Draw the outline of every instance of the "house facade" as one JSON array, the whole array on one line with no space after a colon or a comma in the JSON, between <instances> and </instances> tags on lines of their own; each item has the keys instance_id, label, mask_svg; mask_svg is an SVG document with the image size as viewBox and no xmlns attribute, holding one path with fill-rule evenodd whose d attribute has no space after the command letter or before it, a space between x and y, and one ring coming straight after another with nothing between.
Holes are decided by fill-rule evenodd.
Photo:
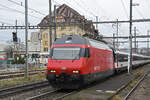
<instances>
[{"instance_id":1,"label":"house facade","mask_svg":"<svg viewBox=\"0 0 150 100\"><path fill-rule=\"evenodd\" d=\"M91 20L84 19L86 18L85 17L81 15L76 11L70 7L65 4L64 4L60 6L58 6L60 7L56 9L56 19L57 23L56 28L56 37L59 38L65 35L74 35L74 34L82 36L82 35L87 34L93 34L95 29L93 24ZM41 34L41 52L49 52L49 47L50 43L49 38L49 29L42 29L40 30ZM42 21L40 22L39 26L48 26L49 24L49 15L45 17L44 17ZM52 43L54 40L54 27L52 27ZM54 25L54 17L52 13L52 25Z\"/></svg>"}]
</instances>

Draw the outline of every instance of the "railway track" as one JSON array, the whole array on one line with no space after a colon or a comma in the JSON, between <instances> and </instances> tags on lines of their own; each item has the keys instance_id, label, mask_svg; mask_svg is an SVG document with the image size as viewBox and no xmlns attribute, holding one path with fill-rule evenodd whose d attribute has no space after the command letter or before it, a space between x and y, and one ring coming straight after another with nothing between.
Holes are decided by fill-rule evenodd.
<instances>
[{"instance_id":1,"label":"railway track","mask_svg":"<svg viewBox=\"0 0 150 100\"><path fill-rule=\"evenodd\" d=\"M117 96L121 98L123 99L121 100L128 100L129 98L132 94L137 88L146 77L149 73L150 75L150 71L147 71L145 72L139 76L138 75L132 80L127 83L117 90L116 93L115 93L107 99L110 100L115 100L115 96ZM131 88L130 87L130 83L131 85L133 80L138 80L135 85ZM127 95L124 95L125 94Z\"/></svg>"},{"instance_id":2,"label":"railway track","mask_svg":"<svg viewBox=\"0 0 150 100\"><path fill-rule=\"evenodd\" d=\"M150 71L149 71L142 76L141 77L134 87L132 88L124 98L123 100L128 100L128 99L131 95L137 88L140 84L145 78L149 73L150 75Z\"/></svg>"},{"instance_id":3,"label":"railway track","mask_svg":"<svg viewBox=\"0 0 150 100\"><path fill-rule=\"evenodd\" d=\"M14 78L18 77L22 77L26 74L23 72L12 72L8 73L1 73L0 76L0 80L5 79ZM39 73L40 72L44 73L45 72L47 71L45 70L38 70L36 71L31 71L30 70L29 75L35 75Z\"/></svg>"},{"instance_id":4,"label":"railway track","mask_svg":"<svg viewBox=\"0 0 150 100\"><path fill-rule=\"evenodd\" d=\"M12 95L16 95L15 94L23 92L28 91L42 87L44 87L49 86L49 85L48 81L41 81L43 82L38 82L30 84L22 85L14 87L2 89L0 91L0 98L4 98Z\"/></svg>"},{"instance_id":5,"label":"railway track","mask_svg":"<svg viewBox=\"0 0 150 100\"><path fill-rule=\"evenodd\" d=\"M24 71L20 71L16 72L8 72L0 73L0 75L4 75L15 74L24 73ZM28 72L39 72L46 71L46 69L42 69L44 70L33 70Z\"/></svg>"},{"instance_id":6,"label":"railway track","mask_svg":"<svg viewBox=\"0 0 150 100\"><path fill-rule=\"evenodd\" d=\"M68 91L67 89L67 91L59 89L51 91L50 91L39 95L28 98L25 100L60 100L67 96L71 95L76 92L78 91L69 90L71 91Z\"/></svg>"}]
</instances>

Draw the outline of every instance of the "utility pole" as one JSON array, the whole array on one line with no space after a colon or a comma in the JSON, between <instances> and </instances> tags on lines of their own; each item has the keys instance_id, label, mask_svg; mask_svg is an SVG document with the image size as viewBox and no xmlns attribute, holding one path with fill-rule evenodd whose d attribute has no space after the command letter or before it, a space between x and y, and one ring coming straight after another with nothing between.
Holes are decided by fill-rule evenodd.
<instances>
[{"instance_id":1,"label":"utility pole","mask_svg":"<svg viewBox=\"0 0 150 100\"><path fill-rule=\"evenodd\" d=\"M98 22L98 17L97 15L96 18L96 22ZM96 25L96 29L98 29L98 23Z\"/></svg>"},{"instance_id":2,"label":"utility pole","mask_svg":"<svg viewBox=\"0 0 150 100\"><path fill-rule=\"evenodd\" d=\"M137 49L136 46L136 32L137 30L135 26L134 29L134 48L135 50L134 50L136 54L136 49Z\"/></svg>"},{"instance_id":3,"label":"utility pole","mask_svg":"<svg viewBox=\"0 0 150 100\"><path fill-rule=\"evenodd\" d=\"M15 25L16 23L15 27L16 25L16 34L17 32L17 28L18 30L17 25L18 23L16 19Z\"/></svg>"},{"instance_id":4,"label":"utility pole","mask_svg":"<svg viewBox=\"0 0 150 100\"><path fill-rule=\"evenodd\" d=\"M147 38L147 54L149 57L149 38ZM149 34L150 30L147 31L147 36L149 36Z\"/></svg>"},{"instance_id":5,"label":"utility pole","mask_svg":"<svg viewBox=\"0 0 150 100\"><path fill-rule=\"evenodd\" d=\"M26 48L26 76L27 78L29 74L28 71L28 0L25 0L25 31L26 37L25 35Z\"/></svg>"},{"instance_id":6,"label":"utility pole","mask_svg":"<svg viewBox=\"0 0 150 100\"><path fill-rule=\"evenodd\" d=\"M116 22L117 26L116 32L117 38L117 51L119 49L119 45L118 40L119 42L118 37L118 27L119 29L118 22L118 18L117 20L117 24Z\"/></svg>"},{"instance_id":7,"label":"utility pole","mask_svg":"<svg viewBox=\"0 0 150 100\"><path fill-rule=\"evenodd\" d=\"M17 40L18 41L14 42L16 54L18 55L18 43L19 41L17 36ZM15 21L16 31L16 36L17 34L17 20Z\"/></svg>"},{"instance_id":8,"label":"utility pole","mask_svg":"<svg viewBox=\"0 0 150 100\"><path fill-rule=\"evenodd\" d=\"M56 18L56 5L54 5L54 40L55 42L57 37L56 32L57 23Z\"/></svg>"},{"instance_id":9,"label":"utility pole","mask_svg":"<svg viewBox=\"0 0 150 100\"><path fill-rule=\"evenodd\" d=\"M137 48L136 46L137 50L136 51L138 55L139 51L138 53L138 42L139 44L138 40L136 44L137 44Z\"/></svg>"},{"instance_id":10,"label":"utility pole","mask_svg":"<svg viewBox=\"0 0 150 100\"><path fill-rule=\"evenodd\" d=\"M132 3L133 5L132 0L130 0L130 19L129 32L129 49L128 62L128 73L130 73L130 68L132 68Z\"/></svg>"},{"instance_id":11,"label":"utility pole","mask_svg":"<svg viewBox=\"0 0 150 100\"><path fill-rule=\"evenodd\" d=\"M113 46L115 50L115 37L114 39L115 35L113 32Z\"/></svg>"},{"instance_id":12,"label":"utility pole","mask_svg":"<svg viewBox=\"0 0 150 100\"><path fill-rule=\"evenodd\" d=\"M49 44L50 42L49 50L49 52L52 44L52 16L51 7L52 5L51 0L49 0Z\"/></svg>"}]
</instances>

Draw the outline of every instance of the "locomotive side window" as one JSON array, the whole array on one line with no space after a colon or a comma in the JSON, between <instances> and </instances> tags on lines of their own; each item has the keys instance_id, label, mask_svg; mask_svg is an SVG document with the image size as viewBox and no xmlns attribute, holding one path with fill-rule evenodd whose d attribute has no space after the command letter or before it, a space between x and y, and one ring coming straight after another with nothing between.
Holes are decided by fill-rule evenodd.
<instances>
[{"instance_id":1,"label":"locomotive side window","mask_svg":"<svg viewBox=\"0 0 150 100\"><path fill-rule=\"evenodd\" d=\"M53 49L51 47L50 52L50 58L52 58L53 53Z\"/></svg>"},{"instance_id":2,"label":"locomotive side window","mask_svg":"<svg viewBox=\"0 0 150 100\"><path fill-rule=\"evenodd\" d=\"M85 53L84 57L90 57L90 52L89 48L85 48Z\"/></svg>"}]
</instances>

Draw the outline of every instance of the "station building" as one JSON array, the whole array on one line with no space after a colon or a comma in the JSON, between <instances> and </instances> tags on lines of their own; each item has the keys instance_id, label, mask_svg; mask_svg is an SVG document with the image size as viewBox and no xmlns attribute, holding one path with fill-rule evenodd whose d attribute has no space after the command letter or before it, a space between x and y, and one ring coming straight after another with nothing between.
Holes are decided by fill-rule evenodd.
<instances>
[{"instance_id":1,"label":"station building","mask_svg":"<svg viewBox=\"0 0 150 100\"><path fill-rule=\"evenodd\" d=\"M63 24L57 24L56 27L56 37L59 38L65 35L74 35L74 34L82 36L83 35L86 33L87 34L93 34L95 29L95 28L92 21L91 20L87 20L84 16L81 15L76 11L67 5L65 4L64 4L60 6L56 9L56 19L57 23L65 23ZM49 52L49 47L50 43L49 38L49 29L42 29L40 30L41 36L41 52ZM49 26L49 15L48 15L44 17L40 23L39 26ZM52 29L52 43L54 40L54 27ZM52 14L52 26L54 26L54 18L54 14Z\"/></svg>"}]
</instances>

